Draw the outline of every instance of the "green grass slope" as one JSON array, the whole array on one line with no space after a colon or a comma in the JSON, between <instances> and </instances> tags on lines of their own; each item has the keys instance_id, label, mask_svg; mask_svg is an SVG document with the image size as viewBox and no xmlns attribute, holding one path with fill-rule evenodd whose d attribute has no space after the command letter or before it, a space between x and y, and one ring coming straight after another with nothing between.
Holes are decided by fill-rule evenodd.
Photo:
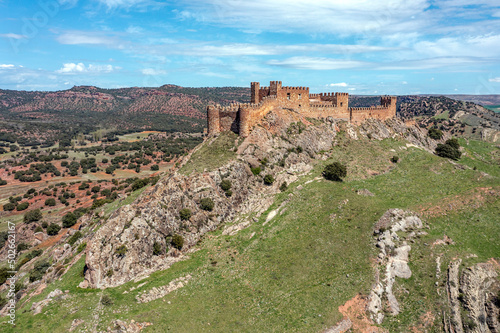
<instances>
[{"instance_id":1,"label":"green grass slope","mask_svg":"<svg viewBox=\"0 0 500 333\"><path fill-rule=\"evenodd\" d=\"M16 332L50 331L66 332L75 318L85 320L76 330L106 330L114 319L153 323L143 332L317 332L332 326L343 317L337 308L359 293L368 294L374 279L374 270L371 259L378 253L372 241L373 225L388 208L400 208L414 210L422 214L430 229L412 247L410 265L414 275L408 280L397 280L394 289L403 311L396 317L387 316L382 326L393 332L407 332L422 322L421 316L431 311L435 327L431 331L441 331L442 296L437 295L435 283L442 286L444 276L437 280L435 257L440 254L443 273L451 257L477 255L465 260L464 265L486 260L500 254L499 196L488 193L500 190L498 156L498 148L485 143L470 142L465 147L466 155L457 165L418 148L408 147L404 142L390 139L381 141L345 141L333 148L329 159L318 163L312 172L276 196L275 203L256 222L232 236L222 235L222 228L205 236L189 259L175 264L168 270L156 273L144 280L105 290L81 290L75 287L82 280L83 258L62 279L52 284L18 311ZM154 301L138 304L135 299L138 292L165 285L174 279L191 274L192 278L186 286ZM325 164L339 160L348 165L348 176L344 182L332 182L318 179ZM56 288L69 291L69 298L53 302L40 314L34 316L28 311L33 301L39 301ZM445 247L432 247L432 243L445 234L456 243ZM103 294L109 295L114 304L103 306L99 301ZM370 198L356 194L358 189L367 189L376 195ZM279 214L266 223L268 213L279 208ZM396 154L401 161L394 165L389 159ZM2 323L2 332L15 331Z\"/></svg>"}]
</instances>

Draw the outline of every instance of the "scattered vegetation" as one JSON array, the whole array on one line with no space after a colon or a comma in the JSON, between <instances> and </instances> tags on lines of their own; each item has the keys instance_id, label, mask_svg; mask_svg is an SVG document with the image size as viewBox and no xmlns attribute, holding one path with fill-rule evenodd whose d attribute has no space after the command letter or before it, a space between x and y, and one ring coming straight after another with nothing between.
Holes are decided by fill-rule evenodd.
<instances>
[{"instance_id":1,"label":"scattered vegetation","mask_svg":"<svg viewBox=\"0 0 500 333\"><path fill-rule=\"evenodd\" d=\"M179 210L179 215L180 219L185 221L190 219L190 218L192 215L192 213L190 209L186 208Z\"/></svg>"},{"instance_id":2,"label":"scattered vegetation","mask_svg":"<svg viewBox=\"0 0 500 333\"><path fill-rule=\"evenodd\" d=\"M212 211L214 207L214 203L212 199L207 197L208 198L202 198L200 201L200 209L207 211Z\"/></svg>"},{"instance_id":3,"label":"scattered vegetation","mask_svg":"<svg viewBox=\"0 0 500 333\"><path fill-rule=\"evenodd\" d=\"M347 176L347 170L346 166L338 162L333 162L333 163L326 165L324 169L322 174L325 179L333 181L342 181L343 178Z\"/></svg>"}]
</instances>

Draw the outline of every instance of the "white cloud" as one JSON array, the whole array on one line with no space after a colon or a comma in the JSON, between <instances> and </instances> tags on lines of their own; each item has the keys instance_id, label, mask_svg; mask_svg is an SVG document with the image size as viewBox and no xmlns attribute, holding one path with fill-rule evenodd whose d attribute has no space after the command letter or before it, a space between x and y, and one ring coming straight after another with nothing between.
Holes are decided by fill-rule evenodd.
<instances>
[{"instance_id":1,"label":"white cloud","mask_svg":"<svg viewBox=\"0 0 500 333\"><path fill-rule=\"evenodd\" d=\"M232 26L240 29L251 30L255 29L276 31L351 34L363 34L368 35L385 31L418 31L418 27L426 24L428 14L425 10L430 6L427 0L394 0L390 1L380 0L312 0L308 1L290 0L256 0L252 1L242 0L191 0L185 3L189 8L182 14L184 18L194 18L200 21L211 21L221 25Z\"/></svg>"},{"instance_id":2,"label":"white cloud","mask_svg":"<svg viewBox=\"0 0 500 333\"><path fill-rule=\"evenodd\" d=\"M168 73L165 70L149 68L144 68L146 69L142 69L141 71L143 75L163 75Z\"/></svg>"},{"instance_id":3,"label":"white cloud","mask_svg":"<svg viewBox=\"0 0 500 333\"><path fill-rule=\"evenodd\" d=\"M120 42L116 38L105 36L101 34L88 32L78 31L70 31L60 35L56 38L59 43L69 45L89 44L90 45L105 45L109 47L114 47L119 48Z\"/></svg>"},{"instance_id":4,"label":"white cloud","mask_svg":"<svg viewBox=\"0 0 500 333\"><path fill-rule=\"evenodd\" d=\"M24 35L23 35L12 33L8 33L4 34L0 34L0 37L7 38L15 39L19 39L28 38Z\"/></svg>"},{"instance_id":5,"label":"white cloud","mask_svg":"<svg viewBox=\"0 0 500 333\"><path fill-rule=\"evenodd\" d=\"M92 73L109 73L115 70L121 69L118 67L110 65L98 65L90 64L86 66L82 63L65 63L62 68L56 71L56 73L65 74L69 74Z\"/></svg>"},{"instance_id":6,"label":"white cloud","mask_svg":"<svg viewBox=\"0 0 500 333\"><path fill-rule=\"evenodd\" d=\"M0 64L0 69L11 69L15 68L15 66L11 64Z\"/></svg>"},{"instance_id":7,"label":"white cloud","mask_svg":"<svg viewBox=\"0 0 500 333\"><path fill-rule=\"evenodd\" d=\"M282 60L271 60L266 63L270 65L279 66L298 69L319 70L330 70L352 68L363 67L366 63L360 61L337 59L326 58L310 57L292 57Z\"/></svg>"},{"instance_id":8,"label":"white cloud","mask_svg":"<svg viewBox=\"0 0 500 333\"><path fill-rule=\"evenodd\" d=\"M500 83L500 77L495 77L497 78L491 78L487 81L492 82L496 82Z\"/></svg>"},{"instance_id":9,"label":"white cloud","mask_svg":"<svg viewBox=\"0 0 500 333\"><path fill-rule=\"evenodd\" d=\"M331 87L347 87L348 85L347 83L343 82L339 83L332 83L328 85Z\"/></svg>"}]
</instances>

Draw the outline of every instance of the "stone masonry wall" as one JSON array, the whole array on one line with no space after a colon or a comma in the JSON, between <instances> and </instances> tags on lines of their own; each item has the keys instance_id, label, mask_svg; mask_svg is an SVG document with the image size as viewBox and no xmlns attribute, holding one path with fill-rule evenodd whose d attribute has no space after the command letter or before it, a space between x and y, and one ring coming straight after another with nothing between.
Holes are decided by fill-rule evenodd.
<instances>
[{"instance_id":1,"label":"stone masonry wall","mask_svg":"<svg viewBox=\"0 0 500 333\"><path fill-rule=\"evenodd\" d=\"M358 124L367 119L375 119L384 120L396 116L396 97L388 96L381 97L381 106L365 108L349 108L349 97L347 93L333 93L309 94L309 87L283 87L281 81L271 81L269 87L261 87L258 82L251 82L251 103L245 104L235 104L225 107L211 105L207 107L208 119L208 135L226 131L232 131L244 137L248 136L251 130L268 112L277 107L294 110L308 117L315 118L322 118L331 117L348 121Z\"/></svg>"}]
</instances>

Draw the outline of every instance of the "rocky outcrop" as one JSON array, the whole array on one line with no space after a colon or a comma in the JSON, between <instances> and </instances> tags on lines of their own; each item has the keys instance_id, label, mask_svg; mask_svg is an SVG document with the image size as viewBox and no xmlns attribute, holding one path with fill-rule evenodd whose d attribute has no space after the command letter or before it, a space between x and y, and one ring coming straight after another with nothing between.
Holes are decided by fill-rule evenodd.
<instances>
[{"instance_id":1,"label":"rocky outcrop","mask_svg":"<svg viewBox=\"0 0 500 333\"><path fill-rule=\"evenodd\" d=\"M137 295L136 299L138 303L146 303L163 297L172 292L185 286L191 278L191 275L186 275L188 276L178 278L173 280L167 285L159 287L155 287L150 290L144 292Z\"/></svg>"},{"instance_id":2,"label":"rocky outcrop","mask_svg":"<svg viewBox=\"0 0 500 333\"><path fill-rule=\"evenodd\" d=\"M380 250L377 260L377 273L380 269L385 276L381 281L378 273L376 276L376 282L370 293L368 306L368 310L373 321L379 324L384 320L384 299L386 299L388 306L387 310L393 315L397 315L400 311L399 304L392 291L396 277L407 279L411 277L412 273L408 265L409 259L409 254L411 247L406 242L424 232L418 231L424 225L418 216L411 212L398 209L390 209L383 215L375 225L374 232L376 239L376 245ZM410 232L407 236L403 238L397 232Z\"/></svg>"},{"instance_id":3,"label":"rocky outcrop","mask_svg":"<svg viewBox=\"0 0 500 333\"><path fill-rule=\"evenodd\" d=\"M42 312L43 308L55 299L61 299L67 297L67 294L64 294L61 290L57 289L55 289L55 290L49 293L45 299L39 302L34 302L32 305L31 310L33 313L33 316Z\"/></svg>"}]
</instances>

